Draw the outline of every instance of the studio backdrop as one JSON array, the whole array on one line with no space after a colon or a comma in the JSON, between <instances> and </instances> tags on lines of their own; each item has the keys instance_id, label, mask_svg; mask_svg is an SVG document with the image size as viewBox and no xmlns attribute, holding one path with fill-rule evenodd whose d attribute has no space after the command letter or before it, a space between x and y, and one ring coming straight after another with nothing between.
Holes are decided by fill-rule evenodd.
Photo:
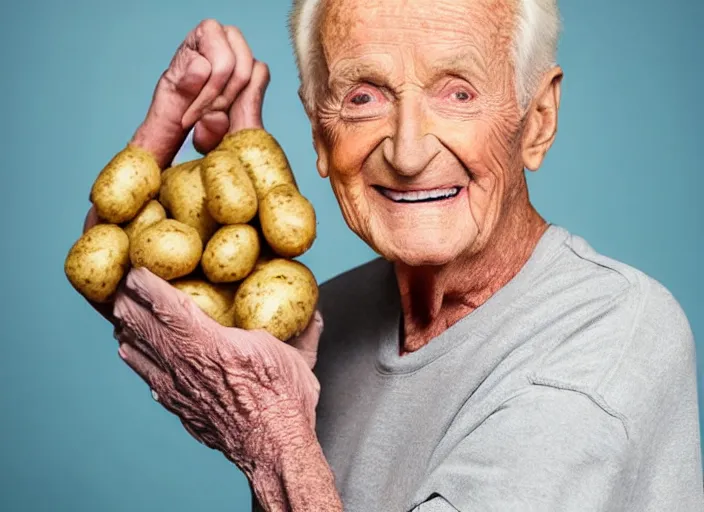
<instances>
[{"instance_id":1,"label":"studio backdrop","mask_svg":"<svg viewBox=\"0 0 704 512\"><path fill-rule=\"evenodd\" d=\"M302 259L322 282L375 256L345 225L329 185L317 173L309 126L297 96L297 74L286 28L287 0L152 0L77 1L25 0L0 6L2 149L1 223L2 335L0 362L0 511L138 512L249 511L249 489L245 477L221 455L193 441L177 419L153 401L146 385L119 359L111 328L70 286L63 273L64 257L80 233L93 179L112 156L123 147L146 112L156 82L187 32L205 17L240 27L257 57L270 65L272 79L265 99L264 124L286 150L301 189L318 211L318 239ZM564 25L559 60L565 71L558 138L541 171L528 176L532 199L545 218L587 239L598 251L641 269L668 287L686 311L696 336L700 362L704 357L704 258L703 153L704 3L699 0L561 1ZM197 156L192 147L184 147L178 157L183 160ZM704 395L700 370L700 402Z\"/></svg>"}]
</instances>

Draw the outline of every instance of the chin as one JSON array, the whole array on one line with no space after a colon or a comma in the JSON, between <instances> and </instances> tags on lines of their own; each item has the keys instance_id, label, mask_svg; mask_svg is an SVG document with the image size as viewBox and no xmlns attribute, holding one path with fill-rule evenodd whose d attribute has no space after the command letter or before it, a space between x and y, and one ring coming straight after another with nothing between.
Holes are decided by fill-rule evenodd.
<instances>
[{"instance_id":1,"label":"chin","mask_svg":"<svg viewBox=\"0 0 704 512\"><path fill-rule=\"evenodd\" d=\"M421 232L414 236L390 236L378 241L375 245L376 252L389 261L413 267L430 266L445 266L458 259L470 247L472 240L457 236L440 241L435 237L425 237Z\"/></svg>"}]
</instances>

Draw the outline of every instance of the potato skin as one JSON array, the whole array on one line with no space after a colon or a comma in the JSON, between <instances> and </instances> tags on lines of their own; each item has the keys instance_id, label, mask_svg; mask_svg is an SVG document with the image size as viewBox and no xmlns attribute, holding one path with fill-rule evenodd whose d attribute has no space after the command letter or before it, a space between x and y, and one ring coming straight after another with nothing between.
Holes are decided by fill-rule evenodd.
<instances>
[{"instance_id":1,"label":"potato skin","mask_svg":"<svg viewBox=\"0 0 704 512\"><path fill-rule=\"evenodd\" d=\"M267 242L277 254L284 257L292 258L302 255L311 247L316 237L316 217L313 205L291 185L279 185L271 190L260 203L259 216L262 232Z\"/></svg>"},{"instance_id":2,"label":"potato skin","mask_svg":"<svg viewBox=\"0 0 704 512\"><path fill-rule=\"evenodd\" d=\"M91 189L90 200L94 204L99 217L109 223L120 224L131 220L147 202L158 194L161 182L161 171L157 162L151 153L134 145L130 144L114 156L98 176Z\"/></svg>"},{"instance_id":3,"label":"potato skin","mask_svg":"<svg viewBox=\"0 0 704 512\"><path fill-rule=\"evenodd\" d=\"M263 129L250 128L225 135L217 149L221 149L233 152L239 158L248 174L256 192L258 200L262 200L273 187L283 184L297 185L285 153L274 137Z\"/></svg>"},{"instance_id":4,"label":"potato skin","mask_svg":"<svg viewBox=\"0 0 704 512\"><path fill-rule=\"evenodd\" d=\"M65 273L72 286L88 300L99 303L111 302L119 284L129 266L129 239L126 233L118 226L114 224L98 224L86 231L75 243L70 250L65 261L64 268Z\"/></svg>"},{"instance_id":5,"label":"potato skin","mask_svg":"<svg viewBox=\"0 0 704 512\"><path fill-rule=\"evenodd\" d=\"M255 228L245 223L221 227L208 242L204 250L201 261L201 266L208 280L214 283L227 283L239 281L249 275L254 267L260 252L259 236Z\"/></svg>"},{"instance_id":6,"label":"potato skin","mask_svg":"<svg viewBox=\"0 0 704 512\"><path fill-rule=\"evenodd\" d=\"M246 330L263 329L282 341L287 341L301 333L311 321L318 300L319 292L315 278L311 271L300 262L282 259L275 259L263 264L242 282L235 295L234 304L235 325Z\"/></svg>"},{"instance_id":7,"label":"potato skin","mask_svg":"<svg viewBox=\"0 0 704 512\"><path fill-rule=\"evenodd\" d=\"M166 212L162 205L156 200L150 200L140 211L123 229L128 236L132 244L136 236L146 228L166 218Z\"/></svg>"},{"instance_id":8,"label":"potato skin","mask_svg":"<svg viewBox=\"0 0 704 512\"><path fill-rule=\"evenodd\" d=\"M226 327L234 327L234 319L233 302L235 290L235 285L216 285L200 279L186 277L172 282L171 284L178 289L191 297L201 310L218 323Z\"/></svg>"},{"instance_id":9,"label":"potato skin","mask_svg":"<svg viewBox=\"0 0 704 512\"><path fill-rule=\"evenodd\" d=\"M164 219L143 230L135 239L130 248L130 259L134 267L145 267L156 275L166 280L171 280L188 275L198 266L202 253L203 245L200 237L196 229L173 219Z\"/></svg>"},{"instance_id":10,"label":"potato skin","mask_svg":"<svg viewBox=\"0 0 704 512\"><path fill-rule=\"evenodd\" d=\"M218 222L222 224L238 224L247 223L255 217L258 207L257 196L253 185L239 158L233 152L220 150L213 150L204 158L201 169L206 196L206 207L211 216Z\"/></svg>"},{"instance_id":11,"label":"potato skin","mask_svg":"<svg viewBox=\"0 0 704 512\"><path fill-rule=\"evenodd\" d=\"M166 171L166 176L160 192L160 202L169 212L172 218L192 227L198 231L201 240L204 244L219 227L206 208L206 195L200 168L203 159L187 162Z\"/></svg>"},{"instance_id":12,"label":"potato skin","mask_svg":"<svg viewBox=\"0 0 704 512\"><path fill-rule=\"evenodd\" d=\"M170 189L169 183L174 175L179 173L184 169L190 169L198 165L202 162L202 158L193 160L174 165L163 171L161 175L161 185L158 200L166 210L170 210L170 206L168 202L168 193Z\"/></svg>"}]
</instances>

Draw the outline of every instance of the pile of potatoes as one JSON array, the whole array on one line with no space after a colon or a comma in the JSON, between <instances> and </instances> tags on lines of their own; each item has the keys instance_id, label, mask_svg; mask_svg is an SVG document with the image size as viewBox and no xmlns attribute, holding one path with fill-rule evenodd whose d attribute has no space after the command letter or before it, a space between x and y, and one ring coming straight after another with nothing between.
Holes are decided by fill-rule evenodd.
<instances>
[{"instance_id":1,"label":"pile of potatoes","mask_svg":"<svg viewBox=\"0 0 704 512\"><path fill-rule=\"evenodd\" d=\"M112 301L119 284L130 267L145 267L191 297L204 312L223 326L265 330L284 342L299 334L311 320L318 297L317 283L310 269L293 259L308 251L316 236L316 217L311 203L300 194L284 152L272 135L262 129L245 129L226 135L217 147L202 158L172 166L162 173L154 157L144 150L130 144L116 155L100 173L92 188L90 198L101 222L86 231L70 250L65 262L65 272L73 287L90 301L103 303Z\"/></svg>"}]
</instances>

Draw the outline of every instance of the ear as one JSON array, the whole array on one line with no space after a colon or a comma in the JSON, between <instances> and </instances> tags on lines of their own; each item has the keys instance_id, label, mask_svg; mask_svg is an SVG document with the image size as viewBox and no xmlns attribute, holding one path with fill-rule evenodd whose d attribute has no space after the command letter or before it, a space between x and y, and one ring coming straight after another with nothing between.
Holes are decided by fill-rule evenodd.
<instances>
[{"instance_id":1,"label":"ear","mask_svg":"<svg viewBox=\"0 0 704 512\"><path fill-rule=\"evenodd\" d=\"M541 165L557 134L558 114L561 95L561 84L563 76L563 70L558 66L550 70L545 76L527 112L523 138L522 154L524 167L532 171L537 171Z\"/></svg>"},{"instance_id":2,"label":"ear","mask_svg":"<svg viewBox=\"0 0 704 512\"><path fill-rule=\"evenodd\" d=\"M317 163L318 174L323 178L327 178L328 174L328 152L318 126L315 113L311 111L308 104L304 99L302 88L300 86L298 90L298 95L311 124L312 130L313 146L318 156Z\"/></svg>"},{"instance_id":3,"label":"ear","mask_svg":"<svg viewBox=\"0 0 704 512\"><path fill-rule=\"evenodd\" d=\"M327 178L329 173L328 162L328 149L324 139L315 121L311 121L312 129L313 145L317 155L317 160L316 164L319 175L323 178Z\"/></svg>"}]
</instances>

